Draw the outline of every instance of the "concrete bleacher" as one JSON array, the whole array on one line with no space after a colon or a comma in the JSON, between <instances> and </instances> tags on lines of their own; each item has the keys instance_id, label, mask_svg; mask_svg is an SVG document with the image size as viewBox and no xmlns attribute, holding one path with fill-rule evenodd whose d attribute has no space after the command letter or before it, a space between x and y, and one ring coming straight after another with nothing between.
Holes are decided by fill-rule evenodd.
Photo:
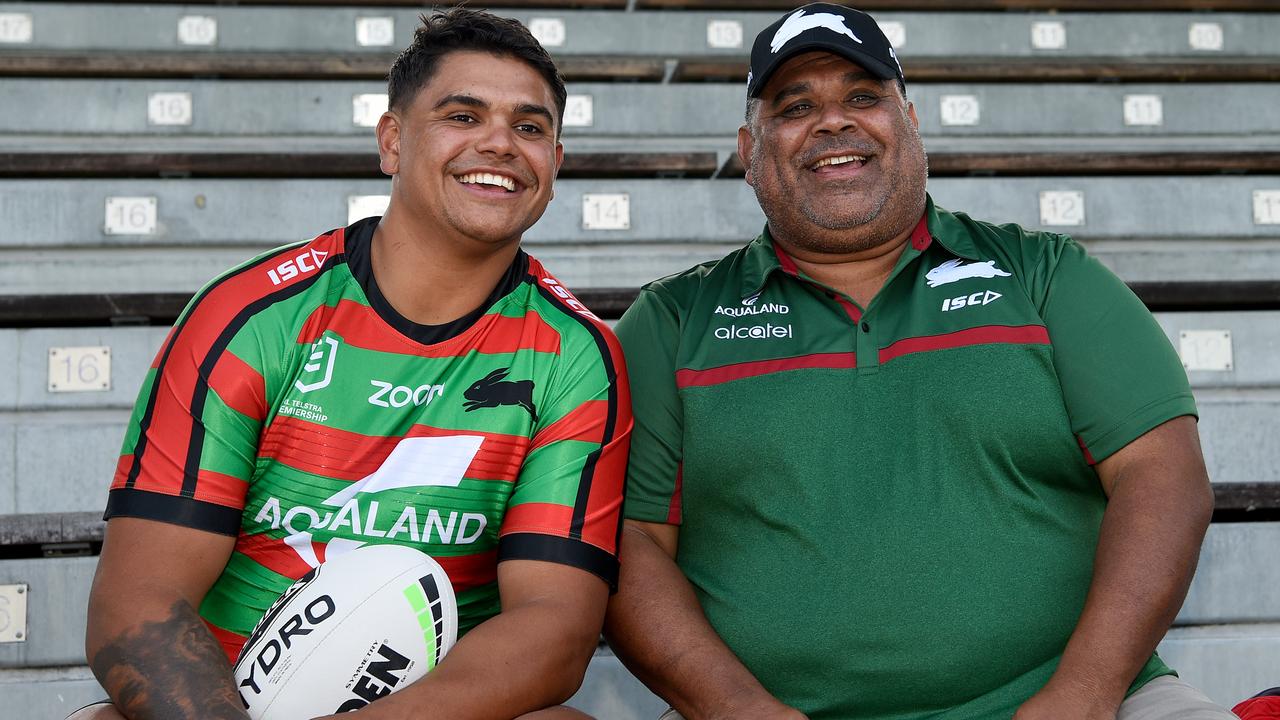
<instances>
[{"instance_id":1,"label":"concrete bleacher","mask_svg":"<svg viewBox=\"0 0 1280 720\"><path fill-rule=\"evenodd\" d=\"M101 509L136 389L181 302L209 278L260 250L305 238L373 212L390 185L379 173L371 131L387 65L411 35L421 3L414 0L241 0L236 3L0 2L0 279L0 584L25 583L30 591L24 642L0 642L0 696L26 716L57 717L102 694L82 660L85 598L102 536ZM984 218L1072 234L1111 267L1146 301L1186 362L1201 413L1201 439L1218 503L1192 591L1160 651L1183 676L1226 705L1280 681L1280 457L1280 146L1280 8L1271 0L870 0L863 2L895 37L930 158L930 190L941 205ZM565 134L566 163L548 214L526 235L527 247L604 317L617 317L644 281L723 254L758 232L764 221L733 152L750 40L794 0L503 0L498 11L531 25L562 66L573 98ZM650 720L665 708L602 646L575 704L606 720ZM111 387L94 392L49 392L51 348L110 347Z\"/></svg>"}]
</instances>

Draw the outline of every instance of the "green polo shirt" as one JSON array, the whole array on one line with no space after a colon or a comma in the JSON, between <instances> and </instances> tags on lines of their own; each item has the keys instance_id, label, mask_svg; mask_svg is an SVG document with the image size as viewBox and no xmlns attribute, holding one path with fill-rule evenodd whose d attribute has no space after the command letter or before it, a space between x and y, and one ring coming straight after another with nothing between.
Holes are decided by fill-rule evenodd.
<instances>
[{"instance_id":1,"label":"green polo shirt","mask_svg":"<svg viewBox=\"0 0 1280 720\"><path fill-rule=\"evenodd\" d=\"M1124 284L1068 237L979 222L935 207L930 199L925 216L883 288L866 308L803 275L766 233L725 258L649 284L617 326L632 380L635 420L625 514L632 519L681 524L678 560L713 627L770 692L815 720L855 718L1006 718L1048 680L1083 607L1106 499L1092 466L1165 420L1197 413L1183 368L1158 324ZM1154 655L1130 689L1172 671Z\"/></svg>"}]
</instances>

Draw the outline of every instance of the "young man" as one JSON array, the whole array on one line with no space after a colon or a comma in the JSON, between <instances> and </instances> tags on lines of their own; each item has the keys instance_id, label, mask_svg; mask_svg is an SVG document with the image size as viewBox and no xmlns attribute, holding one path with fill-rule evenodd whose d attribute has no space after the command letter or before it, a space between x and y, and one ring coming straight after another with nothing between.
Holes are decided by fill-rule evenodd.
<instances>
[{"instance_id":1,"label":"young man","mask_svg":"<svg viewBox=\"0 0 1280 720\"><path fill-rule=\"evenodd\" d=\"M1163 333L1129 289L1067 237L984 223L936 207L926 194L927 162L895 52L870 16L844 7L816 3L791 12L761 33L752 50L746 125L739 131L739 151L768 223L762 236L725 258L649 284L616 328L632 367L636 420L629 474L621 588L610 604L608 638L627 666L675 708L667 717L831 720L1161 718L1205 720L1232 716L1177 679L1153 652L1186 595L1212 505L1187 378Z\"/></svg>"},{"instance_id":2,"label":"young man","mask_svg":"<svg viewBox=\"0 0 1280 720\"><path fill-rule=\"evenodd\" d=\"M376 128L382 170L394 179L387 213L256 258L215 280L198 293L160 350L138 399L108 503L106 540L90 600L87 656L114 704L81 711L98 718L245 718L229 665L261 614L282 590L325 558L365 543L399 543L422 549L444 565L458 596L461 639L442 663L422 680L357 712L367 718L444 718L584 717L556 706L576 691L595 646L610 588L617 581L616 542L631 421L625 369L610 331L518 245L522 234L543 214L563 155L558 136L566 92L552 60L519 23L462 8L428 17L390 71L389 109Z\"/></svg>"}]
</instances>

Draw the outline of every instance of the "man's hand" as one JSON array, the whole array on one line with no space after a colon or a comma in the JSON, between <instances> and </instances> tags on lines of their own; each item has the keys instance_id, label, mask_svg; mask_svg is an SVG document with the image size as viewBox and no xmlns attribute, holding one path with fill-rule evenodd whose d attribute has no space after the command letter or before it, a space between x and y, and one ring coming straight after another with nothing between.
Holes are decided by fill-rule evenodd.
<instances>
[{"instance_id":1,"label":"man's hand","mask_svg":"<svg viewBox=\"0 0 1280 720\"><path fill-rule=\"evenodd\" d=\"M704 616L691 586L674 561L678 538L678 526L626 520L620 544L621 577L618 592L610 601L605 631L611 646L630 671L689 720L804 720L804 715L776 700L726 646Z\"/></svg>"},{"instance_id":2,"label":"man's hand","mask_svg":"<svg viewBox=\"0 0 1280 720\"><path fill-rule=\"evenodd\" d=\"M122 715L133 720L147 718L219 720L247 720L225 653L195 611L209 588L222 571L234 547L235 538L149 520L121 517L110 519L90 598L85 652L93 672Z\"/></svg>"}]
</instances>

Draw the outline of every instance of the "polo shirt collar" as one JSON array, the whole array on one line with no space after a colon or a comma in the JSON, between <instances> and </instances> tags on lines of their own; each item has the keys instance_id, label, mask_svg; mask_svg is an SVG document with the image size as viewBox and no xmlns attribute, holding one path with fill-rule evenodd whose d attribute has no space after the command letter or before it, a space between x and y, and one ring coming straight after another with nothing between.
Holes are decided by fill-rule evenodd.
<instances>
[{"instance_id":1,"label":"polo shirt collar","mask_svg":"<svg viewBox=\"0 0 1280 720\"><path fill-rule=\"evenodd\" d=\"M930 196L926 195L926 209L897 264L901 268L925 251L935 241L951 254L970 260L977 259L975 248L967 230L951 213L937 208ZM745 248L740 294L743 300L761 292L770 275L776 270L796 275L794 261L775 245L767 224L762 232Z\"/></svg>"}]
</instances>

